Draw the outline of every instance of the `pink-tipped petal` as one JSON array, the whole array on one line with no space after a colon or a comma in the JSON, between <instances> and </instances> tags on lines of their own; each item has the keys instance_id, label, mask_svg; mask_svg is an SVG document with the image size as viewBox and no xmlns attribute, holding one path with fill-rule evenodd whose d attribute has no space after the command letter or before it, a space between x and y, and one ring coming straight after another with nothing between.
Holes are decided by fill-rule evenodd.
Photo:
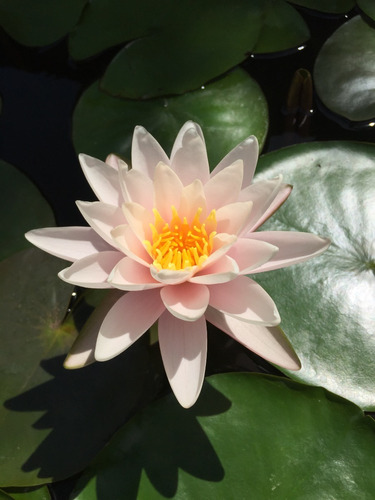
<instances>
[{"instance_id":1,"label":"pink-tipped petal","mask_svg":"<svg viewBox=\"0 0 375 500\"><path fill-rule=\"evenodd\" d=\"M112 270L123 257L122 252L112 251L107 251L88 256L74 263L69 267L63 270L58 274L61 279L71 284L78 286L92 288L112 288L107 279Z\"/></svg>"},{"instance_id":2,"label":"pink-tipped petal","mask_svg":"<svg viewBox=\"0 0 375 500\"><path fill-rule=\"evenodd\" d=\"M178 213L183 215L187 220L189 224L192 222L198 210L198 209L202 209L200 217L200 221L203 221L207 216L205 195L204 194L202 182L198 178L194 182L183 188L181 192L180 205L178 211Z\"/></svg>"},{"instance_id":3,"label":"pink-tipped petal","mask_svg":"<svg viewBox=\"0 0 375 500\"><path fill-rule=\"evenodd\" d=\"M152 235L150 225L154 223L154 216L151 212L141 205L136 203L124 203L122 207L123 212L128 223L136 237L137 237L142 244L144 240L150 240Z\"/></svg>"},{"instance_id":4,"label":"pink-tipped petal","mask_svg":"<svg viewBox=\"0 0 375 500\"><path fill-rule=\"evenodd\" d=\"M259 240L267 242L278 247L279 251L267 262L259 267L253 270L252 273L257 273L281 268L305 261L322 253L330 246L330 240L318 236L310 233L287 231L259 231L261 232L251 233L248 237L254 240Z\"/></svg>"},{"instance_id":5,"label":"pink-tipped petal","mask_svg":"<svg viewBox=\"0 0 375 500\"><path fill-rule=\"evenodd\" d=\"M207 203L207 209L209 213L213 209L218 209L223 206L236 202L238 198L242 184L243 178L243 160L237 160L236 162L224 169L215 176L210 178L208 182L204 186L204 191ZM248 201L250 198L243 201Z\"/></svg>"},{"instance_id":6,"label":"pink-tipped petal","mask_svg":"<svg viewBox=\"0 0 375 500\"><path fill-rule=\"evenodd\" d=\"M251 212L252 208L252 201L246 202L239 202L226 205L220 208L216 211L217 231L221 233L235 234L236 235L240 233L246 224Z\"/></svg>"},{"instance_id":7,"label":"pink-tipped petal","mask_svg":"<svg viewBox=\"0 0 375 500\"><path fill-rule=\"evenodd\" d=\"M122 169L127 171L129 168L125 161L124 161L119 157L112 153L107 156L107 157L105 161L106 164L117 170L118 170Z\"/></svg>"},{"instance_id":8,"label":"pink-tipped petal","mask_svg":"<svg viewBox=\"0 0 375 500\"><path fill-rule=\"evenodd\" d=\"M152 326L165 309L160 297L159 290L147 290L140 292L129 292L123 295L115 304L108 313L101 326L98 336L95 351L95 359L99 361L106 361L118 355L124 351L136 341L146 330Z\"/></svg>"},{"instance_id":9,"label":"pink-tipped petal","mask_svg":"<svg viewBox=\"0 0 375 500\"><path fill-rule=\"evenodd\" d=\"M209 288L210 292L210 306L224 313L234 316L238 319L244 321L265 326L275 326L280 323L280 318L275 304L272 299L262 287L254 281L247 277L243 276L239 276L234 280L224 284L214 285Z\"/></svg>"},{"instance_id":10,"label":"pink-tipped petal","mask_svg":"<svg viewBox=\"0 0 375 500\"><path fill-rule=\"evenodd\" d=\"M90 226L108 243L113 246L116 246L111 235L111 231L117 226L124 223L125 221L124 215L121 208L100 202L89 202L77 201L76 203L82 215Z\"/></svg>"},{"instance_id":11,"label":"pink-tipped petal","mask_svg":"<svg viewBox=\"0 0 375 500\"><path fill-rule=\"evenodd\" d=\"M113 246L107 244L91 227L62 227L58 228L52 227L29 231L25 236L28 241L42 250L47 252L55 256L71 262L78 260L92 254L104 251L113 250Z\"/></svg>"},{"instance_id":12,"label":"pink-tipped petal","mask_svg":"<svg viewBox=\"0 0 375 500\"><path fill-rule=\"evenodd\" d=\"M229 249L228 256L232 257L237 263L239 267L239 274L247 274L270 260L278 251L279 248L266 242L247 238L238 238L235 244Z\"/></svg>"},{"instance_id":13,"label":"pink-tipped petal","mask_svg":"<svg viewBox=\"0 0 375 500\"><path fill-rule=\"evenodd\" d=\"M79 159L83 172L88 182L98 199L102 202L117 206L120 206L123 201L118 178L118 171L110 165L88 155L80 154Z\"/></svg>"},{"instance_id":14,"label":"pink-tipped petal","mask_svg":"<svg viewBox=\"0 0 375 500\"><path fill-rule=\"evenodd\" d=\"M169 160L166 154L154 137L150 134L141 126L136 126L134 131L132 145L132 168L141 172L146 175L151 179L153 179L156 165L160 162L170 165Z\"/></svg>"},{"instance_id":15,"label":"pink-tipped petal","mask_svg":"<svg viewBox=\"0 0 375 500\"><path fill-rule=\"evenodd\" d=\"M204 378L207 352L207 330L205 318L203 317L194 322L189 322L177 319L166 310L161 316L158 323L159 341L163 362L170 385L179 403L185 408L191 407L196 401L200 393Z\"/></svg>"},{"instance_id":16,"label":"pink-tipped petal","mask_svg":"<svg viewBox=\"0 0 375 500\"><path fill-rule=\"evenodd\" d=\"M205 267L199 272L192 277L189 281L191 283L210 285L228 282L234 279L238 276L239 272L239 268L235 260L230 257L224 254L220 259Z\"/></svg>"},{"instance_id":17,"label":"pink-tipped petal","mask_svg":"<svg viewBox=\"0 0 375 500\"><path fill-rule=\"evenodd\" d=\"M183 186L179 178L173 170L169 166L162 163L160 163L156 166L154 180L154 205L157 209L162 217L167 221L171 218L172 214L171 209L172 205L176 208L180 205L181 191L182 193Z\"/></svg>"},{"instance_id":18,"label":"pink-tipped petal","mask_svg":"<svg viewBox=\"0 0 375 500\"><path fill-rule=\"evenodd\" d=\"M209 179L209 167L206 148L202 132L198 124L189 121L181 128L173 146L171 154L171 164L173 169L181 180L184 186L191 183L196 179L200 179L204 185Z\"/></svg>"},{"instance_id":19,"label":"pink-tipped petal","mask_svg":"<svg viewBox=\"0 0 375 500\"><path fill-rule=\"evenodd\" d=\"M208 305L209 299L209 291L207 287L208 286L186 282L179 285L163 287L160 294L165 306L171 314L180 319L186 321L195 321L203 315Z\"/></svg>"},{"instance_id":20,"label":"pink-tipped petal","mask_svg":"<svg viewBox=\"0 0 375 500\"><path fill-rule=\"evenodd\" d=\"M205 317L208 321L246 347L268 361L288 370L299 370L301 366L300 362L290 343L282 331L280 327L267 327L259 325L250 324L239 320L234 317L224 314L210 307L206 311Z\"/></svg>"},{"instance_id":21,"label":"pink-tipped petal","mask_svg":"<svg viewBox=\"0 0 375 500\"><path fill-rule=\"evenodd\" d=\"M134 202L140 204L152 212L153 204L153 183L151 179L140 171L133 169L129 171L122 169L120 169L119 173L121 189L122 189L123 197L125 202Z\"/></svg>"},{"instance_id":22,"label":"pink-tipped petal","mask_svg":"<svg viewBox=\"0 0 375 500\"><path fill-rule=\"evenodd\" d=\"M150 267L150 271L153 278L164 285L174 285L182 283L188 280L197 270L199 266L195 266L181 270L173 270L165 269L157 270L152 264Z\"/></svg>"},{"instance_id":23,"label":"pink-tipped petal","mask_svg":"<svg viewBox=\"0 0 375 500\"><path fill-rule=\"evenodd\" d=\"M154 288L159 288L163 285L153 279L148 268L136 262L129 257L125 257L119 261L117 265L113 269L108 279L109 283L116 288L127 291L139 291Z\"/></svg>"},{"instance_id":24,"label":"pink-tipped petal","mask_svg":"<svg viewBox=\"0 0 375 500\"><path fill-rule=\"evenodd\" d=\"M120 225L115 228L111 233L112 237L116 243L119 249L125 254L130 257L134 260L143 265L148 267L152 264L152 259L148 253L143 245L136 236L129 225Z\"/></svg>"},{"instance_id":25,"label":"pink-tipped petal","mask_svg":"<svg viewBox=\"0 0 375 500\"><path fill-rule=\"evenodd\" d=\"M237 160L243 160L244 166L244 171L242 189L251 184L258 159L259 149L257 138L254 136L250 136L243 141L238 145L229 153L225 156L212 172L211 177L215 176L225 168L233 164Z\"/></svg>"},{"instance_id":26,"label":"pink-tipped petal","mask_svg":"<svg viewBox=\"0 0 375 500\"><path fill-rule=\"evenodd\" d=\"M102 323L111 308L123 294L123 293L118 290L110 290L106 296L96 308L88 319L83 328L74 342L64 362L64 367L67 369L74 369L81 368L95 362L94 352L98 334Z\"/></svg>"}]
</instances>

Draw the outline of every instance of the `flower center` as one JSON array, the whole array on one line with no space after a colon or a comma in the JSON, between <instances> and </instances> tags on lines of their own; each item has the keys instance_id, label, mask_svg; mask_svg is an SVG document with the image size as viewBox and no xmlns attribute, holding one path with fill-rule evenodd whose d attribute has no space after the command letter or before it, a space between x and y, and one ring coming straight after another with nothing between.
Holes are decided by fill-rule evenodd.
<instances>
[{"instance_id":1,"label":"flower center","mask_svg":"<svg viewBox=\"0 0 375 500\"><path fill-rule=\"evenodd\" d=\"M213 245L213 239L216 234L216 219L215 210L212 211L203 223L200 222L200 216L202 212L202 207L198 209L191 223L189 224L186 217L181 218L174 206L171 206L172 217L170 222L166 222L160 214L157 209L153 209L155 219L155 223L150 225L152 232L152 242L145 239L144 243L147 251L154 260L153 265L159 270L164 269L175 270L179 270L194 266L201 266L211 253Z\"/></svg>"}]
</instances>

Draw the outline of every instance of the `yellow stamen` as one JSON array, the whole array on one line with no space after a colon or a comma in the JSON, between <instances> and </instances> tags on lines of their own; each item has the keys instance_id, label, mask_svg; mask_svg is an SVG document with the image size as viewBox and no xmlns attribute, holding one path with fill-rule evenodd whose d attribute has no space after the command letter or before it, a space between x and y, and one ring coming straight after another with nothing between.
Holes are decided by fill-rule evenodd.
<instances>
[{"instance_id":1,"label":"yellow stamen","mask_svg":"<svg viewBox=\"0 0 375 500\"><path fill-rule=\"evenodd\" d=\"M201 224L200 219L203 209L199 207L190 225L185 216L180 217L175 207L171 207L172 215L170 222L166 222L155 207L153 210L155 220L154 224L150 224L151 230L152 241L145 240L144 243L147 251L154 260L153 265L159 270L164 269L175 270L179 270L194 266L201 266L211 253L213 248L213 239L216 234L216 219L215 210L212 210L204 222Z\"/></svg>"}]
</instances>

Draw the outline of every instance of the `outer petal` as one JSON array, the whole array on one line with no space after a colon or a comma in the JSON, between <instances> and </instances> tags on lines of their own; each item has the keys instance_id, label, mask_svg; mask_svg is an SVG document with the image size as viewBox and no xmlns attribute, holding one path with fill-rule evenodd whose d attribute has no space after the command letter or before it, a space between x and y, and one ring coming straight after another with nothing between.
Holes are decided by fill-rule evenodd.
<instances>
[{"instance_id":1,"label":"outer petal","mask_svg":"<svg viewBox=\"0 0 375 500\"><path fill-rule=\"evenodd\" d=\"M238 319L246 322L268 326L274 326L280 323L280 317L273 301L263 288L254 281L244 276L240 276L232 281L224 284L214 285L210 287L210 306L224 313L234 316Z\"/></svg>"},{"instance_id":2,"label":"outer petal","mask_svg":"<svg viewBox=\"0 0 375 500\"><path fill-rule=\"evenodd\" d=\"M143 265L148 267L152 264L152 259L139 239L137 238L129 225L119 225L111 232L111 236L118 246L119 249L125 254L134 260Z\"/></svg>"},{"instance_id":3,"label":"outer petal","mask_svg":"<svg viewBox=\"0 0 375 500\"><path fill-rule=\"evenodd\" d=\"M281 189L277 194L273 201L265 211L260 219L256 223L251 230L254 231L259 227L274 214L277 209L286 201L290 194L292 190L292 186L284 184Z\"/></svg>"},{"instance_id":4,"label":"outer petal","mask_svg":"<svg viewBox=\"0 0 375 500\"><path fill-rule=\"evenodd\" d=\"M233 164L236 160L241 159L244 163L244 173L242 189L251 184L256 166L259 151L258 142L255 136L250 136L238 145L229 153L221 161L216 167L211 174L211 178L216 175L225 168Z\"/></svg>"},{"instance_id":5,"label":"outer petal","mask_svg":"<svg viewBox=\"0 0 375 500\"><path fill-rule=\"evenodd\" d=\"M141 126L136 126L134 131L132 145L132 168L141 172L146 175L151 179L153 179L156 165L160 162L162 162L168 165L170 164L169 160L164 151L154 137L150 134Z\"/></svg>"},{"instance_id":6,"label":"outer petal","mask_svg":"<svg viewBox=\"0 0 375 500\"><path fill-rule=\"evenodd\" d=\"M185 186L191 183L196 179L200 179L203 184L209 180L209 166L207 156L206 148L202 132L199 126L189 120L181 129L174 143L171 154L171 164L173 169L179 177Z\"/></svg>"},{"instance_id":7,"label":"outer petal","mask_svg":"<svg viewBox=\"0 0 375 500\"><path fill-rule=\"evenodd\" d=\"M168 166L160 162L156 167L154 181L154 206L156 207L163 218L168 221L172 217L171 206L178 207L180 204L181 194L183 187L182 183L174 171Z\"/></svg>"},{"instance_id":8,"label":"outer petal","mask_svg":"<svg viewBox=\"0 0 375 500\"><path fill-rule=\"evenodd\" d=\"M159 290L147 290L142 292L128 292L120 298L108 313L100 328L95 351L95 358L99 361L106 361L118 355L134 343L158 318L165 308L160 298Z\"/></svg>"},{"instance_id":9,"label":"outer petal","mask_svg":"<svg viewBox=\"0 0 375 500\"><path fill-rule=\"evenodd\" d=\"M248 219L252 209L252 201L246 202L239 202L226 205L220 208L216 211L217 229L218 232L232 234L236 235L240 233L244 227Z\"/></svg>"},{"instance_id":10,"label":"outer petal","mask_svg":"<svg viewBox=\"0 0 375 500\"><path fill-rule=\"evenodd\" d=\"M53 227L33 230L25 234L27 240L39 248L57 257L73 262L92 254L104 251L113 250L112 246L108 244L90 227L65 227L57 228Z\"/></svg>"},{"instance_id":11,"label":"outer petal","mask_svg":"<svg viewBox=\"0 0 375 500\"><path fill-rule=\"evenodd\" d=\"M111 231L117 226L124 223L125 219L121 208L100 202L89 202L77 201L76 203L81 213L90 226L108 243L114 247L115 243L111 235Z\"/></svg>"},{"instance_id":12,"label":"outer petal","mask_svg":"<svg viewBox=\"0 0 375 500\"><path fill-rule=\"evenodd\" d=\"M153 205L153 183L151 179L140 171L133 169L129 171L121 168L119 174L120 183L123 196L125 202L135 202L152 211Z\"/></svg>"},{"instance_id":13,"label":"outer petal","mask_svg":"<svg viewBox=\"0 0 375 500\"><path fill-rule=\"evenodd\" d=\"M134 261L130 257L125 257L119 261L117 265L113 269L108 279L109 283L113 285L114 287L122 290L131 291L144 290L154 288L159 288L163 285L153 279L148 268Z\"/></svg>"},{"instance_id":14,"label":"outer petal","mask_svg":"<svg viewBox=\"0 0 375 500\"><path fill-rule=\"evenodd\" d=\"M210 285L215 284L224 283L230 281L234 279L238 276L239 272L239 268L235 260L230 257L223 255L220 259L205 267L191 278L189 280L190 283L194 283Z\"/></svg>"},{"instance_id":15,"label":"outer petal","mask_svg":"<svg viewBox=\"0 0 375 500\"><path fill-rule=\"evenodd\" d=\"M251 272L257 273L285 267L298 263L303 262L324 252L330 246L330 240L320 237L310 233L281 231L262 231L249 234L249 239L265 241L279 248L279 252L273 256L270 260Z\"/></svg>"},{"instance_id":16,"label":"outer petal","mask_svg":"<svg viewBox=\"0 0 375 500\"><path fill-rule=\"evenodd\" d=\"M207 203L207 210L217 209L225 205L238 201L238 198L243 180L243 161L239 159L231 165L224 169L215 176L210 178L208 182L204 186L204 191ZM247 201L252 198L248 198L243 201Z\"/></svg>"},{"instance_id":17,"label":"outer petal","mask_svg":"<svg viewBox=\"0 0 375 500\"><path fill-rule=\"evenodd\" d=\"M186 321L195 321L203 315L208 305L209 299L209 291L207 286L186 282L179 285L163 287L160 293L164 304L170 313L177 318Z\"/></svg>"},{"instance_id":18,"label":"outer petal","mask_svg":"<svg viewBox=\"0 0 375 500\"><path fill-rule=\"evenodd\" d=\"M190 322L179 320L166 311L161 316L158 323L159 341L164 366L172 389L178 401L185 408L189 408L195 403L200 393L204 378L207 352L207 331L205 318L203 317L194 322Z\"/></svg>"},{"instance_id":19,"label":"outer petal","mask_svg":"<svg viewBox=\"0 0 375 500\"><path fill-rule=\"evenodd\" d=\"M275 246L265 242L247 238L238 238L235 244L228 250L228 256L232 257L237 263L239 267L239 274L247 274L267 262L278 252L278 248Z\"/></svg>"},{"instance_id":20,"label":"outer petal","mask_svg":"<svg viewBox=\"0 0 375 500\"><path fill-rule=\"evenodd\" d=\"M79 159L84 174L87 180L98 199L103 202L117 206L120 206L123 201L118 178L118 171L110 165L88 155L80 154Z\"/></svg>"},{"instance_id":21,"label":"outer petal","mask_svg":"<svg viewBox=\"0 0 375 500\"><path fill-rule=\"evenodd\" d=\"M268 327L246 323L209 307L206 312L205 316L208 321L263 358L286 369L293 370L299 370L301 366L300 362L287 338L279 327Z\"/></svg>"},{"instance_id":22,"label":"outer petal","mask_svg":"<svg viewBox=\"0 0 375 500\"><path fill-rule=\"evenodd\" d=\"M88 256L74 263L69 267L65 269L58 274L61 279L69 283L79 286L91 288L111 288L111 285L107 281L108 277L112 270L123 256L121 252L113 251L107 251Z\"/></svg>"},{"instance_id":23,"label":"outer petal","mask_svg":"<svg viewBox=\"0 0 375 500\"><path fill-rule=\"evenodd\" d=\"M121 169L128 170L128 166L121 158L116 155L111 153L107 157L105 161L108 165L117 170Z\"/></svg>"},{"instance_id":24,"label":"outer petal","mask_svg":"<svg viewBox=\"0 0 375 500\"><path fill-rule=\"evenodd\" d=\"M95 361L94 352L98 334L101 324L112 307L123 294L123 292L116 290L110 290L106 296L93 312L84 326L82 330L74 342L64 362L64 367L68 369L74 369L89 365Z\"/></svg>"}]
</instances>

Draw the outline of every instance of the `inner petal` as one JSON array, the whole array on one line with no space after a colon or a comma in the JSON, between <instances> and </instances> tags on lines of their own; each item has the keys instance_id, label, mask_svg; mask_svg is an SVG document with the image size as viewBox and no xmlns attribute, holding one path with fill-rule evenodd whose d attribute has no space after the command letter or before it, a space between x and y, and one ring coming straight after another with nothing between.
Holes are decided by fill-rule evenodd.
<instances>
[{"instance_id":1,"label":"inner petal","mask_svg":"<svg viewBox=\"0 0 375 500\"><path fill-rule=\"evenodd\" d=\"M154 224L150 224L152 235L152 239L143 241L148 254L153 258L153 266L159 271L163 269L175 271L183 270L195 266L201 266L211 254L213 250L213 240L216 233L216 218L214 209L203 222L199 221L203 211L203 207L199 207L190 223L186 216L180 215L174 206L171 206L171 217L168 222L162 217L156 208L153 209L155 219Z\"/></svg>"}]
</instances>

